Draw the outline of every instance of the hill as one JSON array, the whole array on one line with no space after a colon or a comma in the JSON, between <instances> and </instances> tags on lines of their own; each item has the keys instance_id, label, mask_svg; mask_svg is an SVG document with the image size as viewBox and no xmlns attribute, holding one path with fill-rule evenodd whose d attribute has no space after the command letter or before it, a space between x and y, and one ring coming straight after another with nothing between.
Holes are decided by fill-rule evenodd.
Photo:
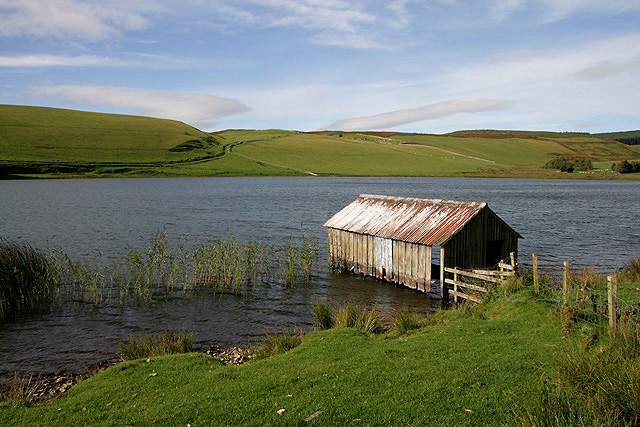
<instances>
[{"instance_id":1,"label":"hill","mask_svg":"<svg viewBox=\"0 0 640 427\"><path fill-rule=\"evenodd\" d=\"M9 178L31 177L114 176L205 176L360 175L389 176L457 176L621 178L608 170L613 162L640 159L640 146L631 146L598 136L581 133L567 133L489 130L461 131L443 135L388 132L299 132L283 130L229 130L207 133L178 121L136 116L98 113L40 107L0 105L0 177ZM558 156L590 159L596 167L596 171L570 175L543 168L546 162ZM628 174L625 178L637 179L637 174Z\"/></svg>"},{"instance_id":2,"label":"hill","mask_svg":"<svg viewBox=\"0 0 640 427\"><path fill-rule=\"evenodd\" d=\"M616 132L606 133L600 133L595 135L602 138L612 139L625 144L630 145L640 145L640 129L635 131Z\"/></svg>"}]
</instances>

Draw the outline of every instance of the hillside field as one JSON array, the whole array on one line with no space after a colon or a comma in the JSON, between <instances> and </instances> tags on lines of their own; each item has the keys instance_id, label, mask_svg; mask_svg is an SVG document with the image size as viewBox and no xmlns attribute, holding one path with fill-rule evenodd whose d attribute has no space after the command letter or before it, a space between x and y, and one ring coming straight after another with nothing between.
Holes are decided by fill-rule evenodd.
<instances>
[{"instance_id":1,"label":"hillside field","mask_svg":"<svg viewBox=\"0 0 640 427\"><path fill-rule=\"evenodd\" d=\"M475 176L553 178L639 179L639 174L619 175L608 170L616 161L640 159L640 146L631 146L590 134L516 131L464 131L441 135L382 132L301 132L282 130L229 130L207 133L178 121L135 116L96 113L40 107L0 105L0 178L40 177L145 176L272 176L295 175L386 176ZM559 155L590 159L594 164L594 171L569 174L542 168L550 160Z\"/></svg>"}]
</instances>

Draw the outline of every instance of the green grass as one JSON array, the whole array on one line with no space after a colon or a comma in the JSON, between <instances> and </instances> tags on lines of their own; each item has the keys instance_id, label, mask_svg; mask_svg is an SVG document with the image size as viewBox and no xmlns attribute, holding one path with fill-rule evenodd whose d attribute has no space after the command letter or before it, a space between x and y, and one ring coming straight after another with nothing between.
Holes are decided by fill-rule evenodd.
<instances>
[{"instance_id":1,"label":"green grass","mask_svg":"<svg viewBox=\"0 0 640 427\"><path fill-rule=\"evenodd\" d=\"M440 313L431 324L408 336L368 335L350 328L335 328L306 335L303 342L289 352L239 366L224 366L204 354L185 354L154 358L148 363L143 359L120 364L80 383L62 397L50 403L32 406L7 402L0 405L0 420L3 424L52 425L147 425L155 423L178 425L299 425L311 414L322 411L312 422L319 425L499 425L509 422L514 404L523 394L534 393L541 369L551 364L555 354L563 345L561 328L550 307L539 303L502 301L487 308L484 320L465 316L462 312L453 311ZM278 409L286 409L282 415L277 414Z\"/></svg>"},{"instance_id":2,"label":"green grass","mask_svg":"<svg viewBox=\"0 0 640 427\"><path fill-rule=\"evenodd\" d=\"M58 161L63 159L68 161L105 162L142 162L176 160L192 157L195 151L199 156L208 151L219 151L218 144L212 143L210 147L181 151L170 151L189 141L200 140L210 135L178 121L135 116L96 113L40 107L0 105L0 158L4 160L39 161Z\"/></svg>"},{"instance_id":3,"label":"green grass","mask_svg":"<svg viewBox=\"0 0 640 427\"><path fill-rule=\"evenodd\" d=\"M193 339L193 334L184 329L177 330L167 329L160 334L156 335L145 335L139 338L131 338L119 342L120 352L120 356L123 361L130 360L181 353L187 353L192 351Z\"/></svg>"},{"instance_id":4,"label":"green grass","mask_svg":"<svg viewBox=\"0 0 640 427\"><path fill-rule=\"evenodd\" d=\"M234 152L253 159L300 171L324 175L445 175L458 174L493 167L491 164L423 147L409 146L400 146L396 144L384 144L354 139L312 134L301 134L266 142L251 142L235 148Z\"/></svg>"},{"instance_id":5,"label":"green grass","mask_svg":"<svg viewBox=\"0 0 640 427\"><path fill-rule=\"evenodd\" d=\"M549 178L640 179L640 174L615 174L606 169L614 162L640 160L640 146L631 146L590 134L516 131L463 131L444 135L410 134L387 132L319 132L305 133L277 129L257 130L237 129L206 133L178 121L135 116L96 113L41 107L0 105L0 178L42 177L217 176L357 175L372 176L481 176ZM564 174L542 168L551 159L559 155L590 159L596 166L595 170L582 173Z\"/></svg>"}]
</instances>

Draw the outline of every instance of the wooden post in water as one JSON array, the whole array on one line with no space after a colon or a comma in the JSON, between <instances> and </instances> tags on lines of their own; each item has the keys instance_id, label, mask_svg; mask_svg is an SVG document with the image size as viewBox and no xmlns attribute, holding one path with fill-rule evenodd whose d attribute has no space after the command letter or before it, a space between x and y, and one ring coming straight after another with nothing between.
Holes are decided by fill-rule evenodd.
<instances>
[{"instance_id":1,"label":"wooden post in water","mask_svg":"<svg viewBox=\"0 0 640 427\"><path fill-rule=\"evenodd\" d=\"M563 262L564 269L563 276L563 307L567 307L569 302L569 273L570 265L568 261Z\"/></svg>"},{"instance_id":2,"label":"wooden post in water","mask_svg":"<svg viewBox=\"0 0 640 427\"><path fill-rule=\"evenodd\" d=\"M616 306L617 294L617 282L616 271L611 276L607 276L608 284L608 302L609 320L609 324L610 332L614 331L617 325L617 310Z\"/></svg>"},{"instance_id":3,"label":"wooden post in water","mask_svg":"<svg viewBox=\"0 0 640 427\"><path fill-rule=\"evenodd\" d=\"M532 254L533 272L533 278L535 295L539 295L539 285L538 264L538 255L535 253Z\"/></svg>"}]
</instances>

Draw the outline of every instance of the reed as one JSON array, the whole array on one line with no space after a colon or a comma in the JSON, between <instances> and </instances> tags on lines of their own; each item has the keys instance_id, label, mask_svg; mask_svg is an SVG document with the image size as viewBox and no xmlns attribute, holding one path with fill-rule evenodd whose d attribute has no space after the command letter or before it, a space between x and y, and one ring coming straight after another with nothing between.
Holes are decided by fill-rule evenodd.
<instances>
[{"instance_id":1,"label":"reed","mask_svg":"<svg viewBox=\"0 0 640 427\"><path fill-rule=\"evenodd\" d=\"M303 231L302 236L300 252L301 263L303 267L304 275L307 282L309 281L313 272L315 261L319 258L320 252L320 247L318 239L314 236L310 236L307 231Z\"/></svg>"},{"instance_id":2,"label":"reed","mask_svg":"<svg viewBox=\"0 0 640 427\"><path fill-rule=\"evenodd\" d=\"M0 278L0 321L12 313L28 311L45 302L57 297L86 302L96 305L115 302L123 306L130 300L140 303L150 301L154 295L169 295L178 290L184 298L188 292L203 289L239 295L249 293L260 278L263 282L278 281L292 287L302 278L309 282L319 254L317 240L304 232L300 245L290 238L281 245L271 245L259 240L238 241L234 236L226 239L211 238L191 243L186 235L175 246L170 245L165 231L159 231L152 238L148 245L140 249L128 249L119 260L108 267L103 265L96 259L89 261L74 259L59 248L44 253L27 246L19 246L0 239L0 271L6 271ZM279 275L271 276L275 264Z\"/></svg>"},{"instance_id":3,"label":"reed","mask_svg":"<svg viewBox=\"0 0 640 427\"><path fill-rule=\"evenodd\" d=\"M55 279L50 262L46 255L42 252L33 248L27 244L19 245L0 238L0 321L8 319L22 313L34 311L50 301L55 294Z\"/></svg>"},{"instance_id":4,"label":"reed","mask_svg":"<svg viewBox=\"0 0 640 427\"><path fill-rule=\"evenodd\" d=\"M287 286L292 286L296 283L297 275L298 277L297 270L299 250L291 238L290 238L279 248L278 255L278 263L280 274Z\"/></svg>"},{"instance_id":5,"label":"reed","mask_svg":"<svg viewBox=\"0 0 640 427\"><path fill-rule=\"evenodd\" d=\"M171 354L192 352L193 334L184 328L179 330L167 329L160 334L156 335L145 335L139 338L130 338L119 342L120 351L119 355L123 361Z\"/></svg>"},{"instance_id":6,"label":"reed","mask_svg":"<svg viewBox=\"0 0 640 427\"><path fill-rule=\"evenodd\" d=\"M15 406L33 403L39 400L38 394L39 388L39 378L34 378L33 375L19 375L15 372L12 381L10 384L0 389L0 402L6 402Z\"/></svg>"}]
</instances>

